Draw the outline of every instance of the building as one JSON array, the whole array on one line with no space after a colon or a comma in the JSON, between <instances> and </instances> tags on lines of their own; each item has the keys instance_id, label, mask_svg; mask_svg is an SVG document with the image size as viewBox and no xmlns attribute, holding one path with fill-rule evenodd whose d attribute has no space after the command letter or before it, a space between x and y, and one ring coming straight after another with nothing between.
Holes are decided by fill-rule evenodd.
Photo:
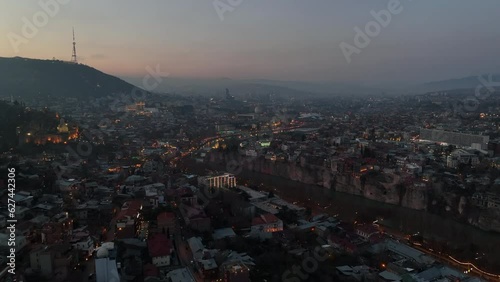
<instances>
[{"instance_id":1,"label":"building","mask_svg":"<svg viewBox=\"0 0 500 282\"><path fill-rule=\"evenodd\" d=\"M48 246L44 245L34 248L30 253L30 267L45 277L52 277L53 279L62 281L77 260L77 254L72 250L72 246L69 244L58 244L56 245Z\"/></svg>"},{"instance_id":2,"label":"building","mask_svg":"<svg viewBox=\"0 0 500 282\"><path fill-rule=\"evenodd\" d=\"M113 242L104 243L97 251L95 262L95 270L96 282L120 282L120 277L118 271L116 260L116 250Z\"/></svg>"},{"instance_id":3,"label":"building","mask_svg":"<svg viewBox=\"0 0 500 282\"><path fill-rule=\"evenodd\" d=\"M73 236L70 242L75 249L79 250L82 254L83 256L87 256L87 257L92 255L95 249L94 243L91 237L89 232L78 231L78 232L73 233Z\"/></svg>"},{"instance_id":4,"label":"building","mask_svg":"<svg viewBox=\"0 0 500 282\"><path fill-rule=\"evenodd\" d=\"M479 157L475 154L474 154L462 149L457 149L452 152L447 158L447 167L454 168L458 167L461 164L468 164L475 165L479 164Z\"/></svg>"},{"instance_id":5,"label":"building","mask_svg":"<svg viewBox=\"0 0 500 282\"><path fill-rule=\"evenodd\" d=\"M53 264L53 259L54 255L50 250L48 246L40 246L31 251L30 256L30 267L34 270L39 271L41 275L46 276L52 275L54 267Z\"/></svg>"},{"instance_id":6,"label":"building","mask_svg":"<svg viewBox=\"0 0 500 282\"><path fill-rule=\"evenodd\" d=\"M196 259L200 259L203 257L203 253L205 248L200 237L192 237L188 239L187 242L192 253L193 258Z\"/></svg>"},{"instance_id":7,"label":"building","mask_svg":"<svg viewBox=\"0 0 500 282\"><path fill-rule=\"evenodd\" d=\"M185 223L192 229L201 232L205 232L211 230L211 219L205 213L202 207L192 207L187 205L183 205L179 209L183 218Z\"/></svg>"},{"instance_id":8,"label":"building","mask_svg":"<svg viewBox=\"0 0 500 282\"><path fill-rule=\"evenodd\" d=\"M152 264L148 263L143 266L143 271L144 281L157 281L160 276L160 272L158 268Z\"/></svg>"},{"instance_id":9,"label":"building","mask_svg":"<svg viewBox=\"0 0 500 282\"><path fill-rule=\"evenodd\" d=\"M138 219L140 215L142 208L142 202L139 200L133 200L124 203L122 207L116 218L116 238L121 239L128 238L132 238L136 235L138 228Z\"/></svg>"},{"instance_id":10,"label":"building","mask_svg":"<svg viewBox=\"0 0 500 282\"><path fill-rule=\"evenodd\" d=\"M268 238L272 237L272 233L277 232L283 231L283 221L271 213L267 213L253 219L250 234L253 236L258 237L262 239L264 238Z\"/></svg>"},{"instance_id":11,"label":"building","mask_svg":"<svg viewBox=\"0 0 500 282\"><path fill-rule=\"evenodd\" d=\"M490 142L488 144L488 151L491 151L495 157L500 155L500 140L498 139L494 139L496 140L490 140Z\"/></svg>"},{"instance_id":12,"label":"building","mask_svg":"<svg viewBox=\"0 0 500 282\"><path fill-rule=\"evenodd\" d=\"M473 194L472 198L472 202L473 204L482 208L488 208L499 209L500 207L500 195L490 192L482 193L484 192L477 192Z\"/></svg>"},{"instance_id":13,"label":"building","mask_svg":"<svg viewBox=\"0 0 500 282\"><path fill-rule=\"evenodd\" d=\"M16 253L18 253L26 247L28 243L25 236L16 235L15 239ZM11 246L8 245L10 234L4 233L0 233L0 249L9 249Z\"/></svg>"},{"instance_id":14,"label":"building","mask_svg":"<svg viewBox=\"0 0 500 282\"><path fill-rule=\"evenodd\" d=\"M416 263L422 265L432 265L435 261L433 258L418 250L406 245L396 241L392 240L387 240L385 243L386 249L397 254L412 260Z\"/></svg>"},{"instance_id":15,"label":"building","mask_svg":"<svg viewBox=\"0 0 500 282\"><path fill-rule=\"evenodd\" d=\"M187 205L194 206L198 205L198 199L197 195L194 194L193 191L189 190L186 190L185 192L179 195L179 199L181 203Z\"/></svg>"},{"instance_id":16,"label":"building","mask_svg":"<svg viewBox=\"0 0 500 282\"><path fill-rule=\"evenodd\" d=\"M189 269L190 268L183 268L179 269L173 270L167 273L167 281L170 282L195 282L196 280L193 275Z\"/></svg>"},{"instance_id":17,"label":"building","mask_svg":"<svg viewBox=\"0 0 500 282\"><path fill-rule=\"evenodd\" d=\"M245 150L245 155L249 157L256 157L258 156L258 152L254 149L249 149Z\"/></svg>"},{"instance_id":18,"label":"building","mask_svg":"<svg viewBox=\"0 0 500 282\"><path fill-rule=\"evenodd\" d=\"M420 141L430 141L443 143L450 144L458 146L485 150L488 148L489 136L468 134L463 133L440 130L432 129L428 129L420 128Z\"/></svg>"},{"instance_id":19,"label":"building","mask_svg":"<svg viewBox=\"0 0 500 282\"><path fill-rule=\"evenodd\" d=\"M152 263L157 267L169 266L171 263L171 255L173 251L173 247L172 242L165 234L156 234L151 237L148 241L148 246L149 254L152 259Z\"/></svg>"},{"instance_id":20,"label":"building","mask_svg":"<svg viewBox=\"0 0 500 282\"><path fill-rule=\"evenodd\" d=\"M157 221L158 231L161 232L165 231L165 232L169 231L170 235L172 232L176 231L176 223L175 214L171 212L161 212L157 217Z\"/></svg>"},{"instance_id":21,"label":"building","mask_svg":"<svg viewBox=\"0 0 500 282\"><path fill-rule=\"evenodd\" d=\"M51 222L44 224L41 231L41 235L42 243L51 244L57 243L63 241L69 237L72 231L72 220L67 219L63 222Z\"/></svg>"},{"instance_id":22,"label":"building","mask_svg":"<svg viewBox=\"0 0 500 282\"><path fill-rule=\"evenodd\" d=\"M223 275L222 281L227 282L250 282L250 271L248 267L243 263L239 262L234 262L236 263L226 264L222 266L221 267L221 271Z\"/></svg>"},{"instance_id":23,"label":"building","mask_svg":"<svg viewBox=\"0 0 500 282\"><path fill-rule=\"evenodd\" d=\"M0 215L0 228L2 228L6 227L7 223L6 218L4 215Z\"/></svg>"},{"instance_id":24,"label":"building","mask_svg":"<svg viewBox=\"0 0 500 282\"><path fill-rule=\"evenodd\" d=\"M363 238L363 239L368 241L370 238L371 237L378 234L379 232L379 231L375 226L367 224L363 225L358 225L355 229L356 234Z\"/></svg>"},{"instance_id":25,"label":"building","mask_svg":"<svg viewBox=\"0 0 500 282\"><path fill-rule=\"evenodd\" d=\"M236 177L232 174L228 173L224 173L224 174L216 176L207 176L199 177L198 180L198 184L200 185L204 185L211 188L221 188L223 187L232 188L236 187Z\"/></svg>"},{"instance_id":26,"label":"building","mask_svg":"<svg viewBox=\"0 0 500 282\"><path fill-rule=\"evenodd\" d=\"M215 240L219 240L227 238L232 238L236 236L236 235L233 229L231 228L220 228L222 229L217 229L213 231L212 238Z\"/></svg>"}]
</instances>

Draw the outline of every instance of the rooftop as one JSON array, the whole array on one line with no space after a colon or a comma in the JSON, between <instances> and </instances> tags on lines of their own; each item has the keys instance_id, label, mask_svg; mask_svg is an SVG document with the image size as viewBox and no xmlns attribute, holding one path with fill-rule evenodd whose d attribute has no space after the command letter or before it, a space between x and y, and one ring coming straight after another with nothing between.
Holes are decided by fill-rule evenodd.
<instances>
[{"instance_id":1,"label":"rooftop","mask_svg":"<svg viewBox=\"0 0 500 282\"><path fill-rule=\"evenodd\" d=\"M279 222L281 220L273 214L269 213L266 214L260 215L260 217L255 217L252 221L252 225L268 224L275 223Z\"/></svg>"},{"instance_id":2,"label":"rooftop","mask_svg":"<svg viewBox=\"0 0 500 282\"><path fill-rule=\"evenodd\" d=\"M182 269L178 269L170 271L167 275L167 278L172 282L194 282L196 281L193 275L189 269L187 268L180 268Z\"/></svg>"},{"instance_id":3,"label":"rooftop","mask_svg":"<svg viewBox=\"0 0 500 282\"><path fill-rule=\"evenodd\" d=\"M173 249L172 243L170 239L164 234L154 234L148 241L148 245L149 253L151 257L157 257L166 256L170 255Z\"/></svg>"},{"instance_id":4,"label":"rooftop","mask_svg":"<svg viewBox=\"0 0 500 282\"><path fill-rule=\"evenodd\" d=\"M213 238L215 240L219 240L228 237L232 237L236 236L236 235L232 228L223 228L215 230L214 229Z\"/></svg>"}]
</instances>

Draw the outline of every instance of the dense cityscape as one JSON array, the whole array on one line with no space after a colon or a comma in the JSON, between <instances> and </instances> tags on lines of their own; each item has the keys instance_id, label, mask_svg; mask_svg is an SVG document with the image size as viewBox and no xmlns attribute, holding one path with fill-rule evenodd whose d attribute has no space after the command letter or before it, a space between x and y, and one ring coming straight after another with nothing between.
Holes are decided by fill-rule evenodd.
<instances>
[{"instance_id":1,"label":"dense cityscape","mask_svg":"<svg viewBox=\"0 0 500 282\"><path fill-rule=\"evenodd\" d=\"M160 64L149 64L144 77L113 76L77 56L77 35L72 28L65 48L73 51L70 59L31 59L21 55L0 59L0 208L0 281L194 282L205 281L243 282L256 281L361 281L465 282L500 281L500 75L485 74L391 89L335 86L335 90L313 90L313 82L304 83L267 80L169 78ZM233 1L214 1L215 17L222 23L234 9L245 10ZM341 42L340 47L349 65L361 51L357 33L354 46ZM388 21L404 9L389 1L388 9L370 13L378 22L385 15ZM37 43L26 40L13 43L14 48ZM372 37L368 22L366 30L354 29ZM70 4L53 0L58 9Z\"/></svg>"}]
</instances>

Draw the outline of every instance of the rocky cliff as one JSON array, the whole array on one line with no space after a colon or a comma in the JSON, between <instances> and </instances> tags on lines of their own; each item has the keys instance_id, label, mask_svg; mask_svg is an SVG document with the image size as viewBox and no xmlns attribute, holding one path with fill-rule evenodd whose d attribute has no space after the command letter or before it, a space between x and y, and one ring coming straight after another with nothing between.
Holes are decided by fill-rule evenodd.
<instances>
[{"instance_id":1,"label":"rocky cliff","mask_svg":"<svg viewBox=\"0 0 500 282\"><path fill-rule=\"evenodd\" d=\"M447 217L452 217L462 222L466 222L483 230L500 232L500 211L488 209L482 210L474 207L466 197L450 192L443 191L441 183L434 183L423 185L405 183L401 176L395 173L376 173L368 174L364 177L350 174L341 174L332 172L329 168L297 162L274 161L268 160L262 157L258 158L245 157L237 152L222 152L214 151L208 154L208 162L224 166L227 171L237 175L243 170L248 170L260 173L281 177L306 184L319 186L336 191L359 196L372 200L416 210L421 210Z\"/></svg>"},{"instance_id":2,"label":"rocky cliff","mask_svg":"<svg viewBox=\"0 0 500 282\"><path fill-rule=\"evenodd\" d=\"M305 164L298 162L270 161L262 157L258 158L245 157L236 152L226 152L212 151L208 156L208 162L224 166L227 171L236 175L245 170L281 177L306 184L319 186L336 191L360 196L372 200L404 207L416 210L421 210L447 217L454 218L462 222L466 222L483 230L500 232L500 211L492 210L481 210L472 206L468 198L452 193L442 191L440 182L426 185L408 184L397 174L369 174L365 177L334 173L328 168L322 166Z\"/></svg>"},{"instance_id":3,"label":"rocky cliff","mask_svg":"<svg viewBox=\"0 0 500 282\"><path fill-rule=\"evenodd\" d=\"M209 162L214 163L225 164L228 172L236 174L243 169L270 175L281 177L306 184L317 185L340 192L361 196L369 199L386 203L398 205L414 209L425 210L427 206L427 199L426 195L427 187L410 186L402 186L400 176L394 175L390 177L386 176L369 176L364 181L361 177L348 174L340 174L334 173L328 168L320 166L297 163L278 161L272 161L261 158L250 158L242 156L237 153L230 153L212 152L209 156ZM227 165L231 163L239 165L235 166Z\"/></svg>"}]
</instances>

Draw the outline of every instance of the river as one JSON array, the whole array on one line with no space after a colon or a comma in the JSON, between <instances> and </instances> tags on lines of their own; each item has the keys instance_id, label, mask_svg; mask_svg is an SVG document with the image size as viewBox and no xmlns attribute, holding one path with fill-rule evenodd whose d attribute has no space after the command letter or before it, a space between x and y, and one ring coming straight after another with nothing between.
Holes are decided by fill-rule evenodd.
<instances>
[{"instance_id":1,"label":"river","mask_svg":"<svg viewBox=\"0 0 500 282\"><path fill-rule=\"evenodd\" d=\"M318 186L305 184L279 177L250 171L244 171L237 175L238 184L255 187L265 191L272 191L281 198L304 207L311 207L314 213L325 213L331 215L338 215L338 218L344 221L360 221L369 222L378 219L380 224L406 234L414 234L419 232L425 239L447 245L449 249L454 249L450 254L471 262L485 270L496 273L500 272L500 234L481 230L473 226L444 217L426 212L370 200L362 197L336 191ZM198 164L190 163L187 167L197 173L203 173L207 169L207 164ZM474 259L473 253L477 253L477 257L482 257L478 260ZM216 165L211 165L212 169L216 169Z\"/></svg>"}]
</instances>

